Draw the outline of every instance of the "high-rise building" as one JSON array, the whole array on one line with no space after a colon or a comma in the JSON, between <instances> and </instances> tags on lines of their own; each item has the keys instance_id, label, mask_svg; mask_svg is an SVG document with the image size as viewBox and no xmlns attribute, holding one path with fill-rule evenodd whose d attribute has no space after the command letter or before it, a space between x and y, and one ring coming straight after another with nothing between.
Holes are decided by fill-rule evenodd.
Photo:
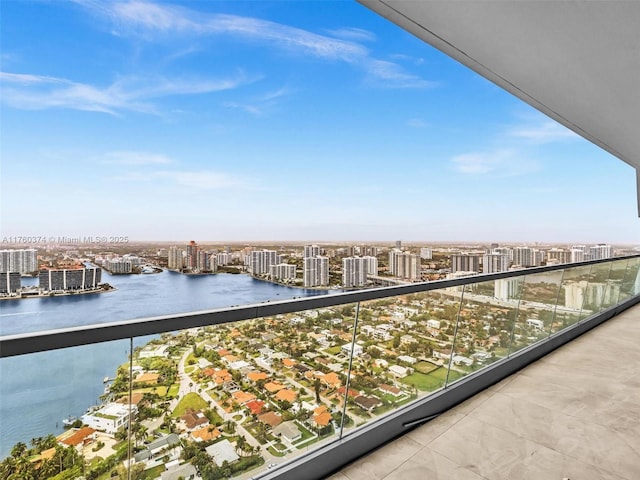
<instances>
[{"instance_id":1,"label":"high-rise building","mask_svg":"<svg viewBox=\"0 0 640 480\"><path fill-rule=\"evenodd\" d=\"M224 266L229 265L227 264L231 263L232 255L228 252L224 251L226 252L223 252L217 253L216 258L217 265Z\"/></svg>"},{"instance_id":2,"label":"high-rise building","mask_svg":"<svg viewBox=\"0 0 640 480\"><path fill-rule=\"evenodd\" d=\"M497 247L492 249L492 253L505 254L507 255L508 261L511 264L514 260L514 253L512 248L506 247Z\"/></svg>"},{"instance_id":3,"label":"high-rise building","mask_svg":"<svg viewBox=\"0 0 640 480\"><path fill-rule=\"evenodd\" d=\"M185 265L187 269L194 270L198 270L198 256L199 248L195 241L192 240L187 247L186 252Z\"/></svg>"},{"instance_id":4,"label":"high-rise building","mask_svg":"<svg viewBox=\"0 0 640 480\"><path fill-rule=\"evenodd\" d=\"M589 247L590 260L604 259L613 257L613 250L611 245L603 244L599 244L594 246Z\"/></svg>"},{"instance_id":5,"label":"high-rise building","mask_svg":"<svg viewBox=\"0 0 640 480\"><path fill-rule=\"evenodd\" d=\"M470 272L480 272L480 256L463 253L460 254L455 254L451 255L451 272L454 273L459 271Z\"/></svg>"},{"instance_id":6,"label":"high-rise building","mask_svg":"<svg viewBox=\"0 0 640 480\"><path fill-rule=\"evenodd\" d=\"M264 275L270 273L270 266L279 263L277 252L273 250L259 250L257 251L252 251L250 258L250 267L252 275Z\"/></svg>"},{"instance_id":7,"label":"high-rise building","mask_svg":"<svg viewBox=\"0 0 640 480\"><path fill-rule=\"evenodd\" d=\"M366 256L362 257L366 260L367 275L378 275L378 259L374 256Z\"/></svg>"},{"instance_id":8,"label":"high-rise building","mask_svg":"<svg viewBox=\"0 0 640 480\"><path fill-rule=\"evenodd\" d=\"M328 257L317 256L315 257L307 257L303 259L303 283L305 287L326 286L329 284L329 261Z\"/></svg>"},{"instance_id":9,"label":"high-rise building","mask_svg":"<svg viewBox=\"0 0 640 480\"><path fill-rule=\"evenodd\" d=\"M423 247L421 248L420 249L420 256L422 259L431 260L433 257L433 252L431 248Z\"/></svg>"},{"instance_id":10,"label":"high-rise building","mask_svg":"<svg viewBox=\"0 0 640 480\"><path fill-rule=\"evenodd\" d=\"M560 264L569 263L571 260L571 252L565 249L553 248L547 251L547 263L553 263Z\"/></svg>"},{"instance_id":11,"label":"high-rise building","mask_svg":"<svg viewBox=\"0 0 640 480\"><path fill-rule=\"evenodd\" d=\"M37 249L9 249L7 250L0 250L0 273L13 272L17 272L22 275L32 274L38 271L37 256Z\"/></svg>"},{"instance_id":12,"label":"high-rise building","mask_svg":"<svg viewBox=\"0 0 640 480\"><path fill-rule=\"evenodd\" d=\"M518 265L522 267L530 267L535 265L534 251L531 247L525 246L520 246L513 249L513 264Z\"/></svg>"},{"instance_id":13,"label":"high-rise building","mask_svg":"<svg viewBox=\"0 0 640 480\"><path fill-rule=\"evenodd\" d=\"M508 269L509 263L508 258L506 254L491 253L483 256L483 273L495 273L505 271Z\"/></svg>"},{"instance_id":14,"label":"high-rise building","mask_svg":"<svg viewBox=\"0 0 640 480\"><path fill-rule=\"evenodd\" d=\"M516 299L520 297L520 282L518 278L509 278L505 279L499 279L495 281L494 286L494 295L496 299L507 301L507 300Z\"/></svg>"},{"instance_id":15,"label":"high-rise building","mask_svg":"<svg viewBox=\"0 0 640 480\"><path fill-rule=\"evenodd\" d=\"M49 291L63 291L89 289L98 287L101 280L101 275L102 269L98 267L80 267L76 268L56 269L43 269L39 271L39 286L42 290Z\"/></svg>"},{"instance_id":16,"label":"high-rise building","mask_svg":"<svg viewBox=\"0 0 640 480\"><path fill-rule=\"evenodd\" d=\"M174 246L169 248L168 257L168 268L174 270L181 270L185 267L184 256L184 251Z\"/></svg>"},{"instance_id":17,"label":"high-rise building","mask_svg":"<svg viewBox=\"0 0 640 480\"><path fill-rule=\"evenodd\" d=\"M368 259L363 257L348 257L343 259L342 266L342 283L343 287L347 288L363 286L367 284L368 263Z\"/></svg>"},{"instance_id":18,"label":"high-rise building","mask_svg":"<svg viewBox=\"0 0 640 480\"><path fill-rule=\"evenodd\" d=\"M389 253L389 270L390 274L400 278L411 280L416 280L420 279L421 272L420 259L418 255L408 252L404 252L398 249L392 249Z\"/></svg>"},{"instance_id":19,"label":"high-rise building","mask_svg":"<svg viewBox=\"0 0 640 480\"><path fill-rule=\"evenodd\" d=\"M303 258L311 257L315 257L320 255L320 247L317 245L305 245L304 248L303 254Z\"/></svg>"},{"instance_id":20,"label":"high-rise building","mask_svg":"<svg viewBox=\"0 0 640 480\"><path fill-rule=\"evenodd\" d=\"M19 272L2 272L0 275L0 293L4 293L2 294L17 292L21 287L21 276Z\"/></svg>"},{"instance_id":21,"label":"high-rise building","mask_svg":"<svg viewBox=\"0 0 640 480\"><path fill-rule=\"evenodd\" d=\"M583 248L578 248L572 247L570 251L570 259L571 263L586 261L588 259L589 255L585 251Z\"/></svg>"},{"instance_id":22,"label":"high-rise building","mask_svg":"<svg viewBox=\"0 0 640 480\"><path fill-rule=\"evenodd\" d=\"M295 265L283 263L278 263L280 264L271 265L269 274L272 280L295 280L297 274L297 270Z\"/></svg>"}]
</instances>

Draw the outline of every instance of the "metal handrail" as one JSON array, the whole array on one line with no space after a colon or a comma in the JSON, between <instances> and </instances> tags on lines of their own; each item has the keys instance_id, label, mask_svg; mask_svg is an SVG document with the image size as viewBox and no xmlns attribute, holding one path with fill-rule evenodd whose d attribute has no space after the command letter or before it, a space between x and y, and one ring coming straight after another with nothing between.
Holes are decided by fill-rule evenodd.
<instances>
[{"instance_id":1,"label":"metal handrail","mask_svg":"<svg viewBox=\"0 0 640 480\"><path fill-rule=\"evenodd\" d=\"M0 337L0 358L110 341L126 339L212 325L216 325L313 309L322 308L442 289L449 287L461 286L483 282L542 273L603 263L640 258L640 254L596 260L522 269L497 273L476 275L462 278L417 283L405 285L375 288L309 297L239 306L113 322L9 335Z\"/></svg>"}]
</instances>

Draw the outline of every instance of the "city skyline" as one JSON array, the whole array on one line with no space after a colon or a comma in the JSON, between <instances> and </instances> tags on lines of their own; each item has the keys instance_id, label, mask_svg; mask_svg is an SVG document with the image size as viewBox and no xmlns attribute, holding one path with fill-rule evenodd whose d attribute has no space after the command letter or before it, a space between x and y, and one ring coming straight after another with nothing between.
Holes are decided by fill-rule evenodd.
<instances>
[{"instance_id":1,"label":"city skyline","mask_svg":"<svg viewBox=\"0 0 640 480\"><path fill-rule=\"evenodd\" d=\"M126 236L136 241L173 241L194 238L210 241L357 241L458 242L637 243L640 236L633 169L356 3L334 2L329 9L320 2L11 2L2 4L2 236Z\"/></svg>"}]
</instances>

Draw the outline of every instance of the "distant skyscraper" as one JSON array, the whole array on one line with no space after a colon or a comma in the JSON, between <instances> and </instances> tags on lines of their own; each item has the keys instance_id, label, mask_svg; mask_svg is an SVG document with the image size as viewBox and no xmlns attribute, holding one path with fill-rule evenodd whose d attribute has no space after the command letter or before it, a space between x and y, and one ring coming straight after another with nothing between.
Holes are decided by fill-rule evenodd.
<instances>
[{"instance_id":1,"label":"distant skyscraper","mask_svg":"<svg viewBox=\"0 0 640 480\"><path fill-rule=\"evenodd\" d=\"M431 248L423 247L424 248L420 248L420 256L422 259L431 260L433 257L433 252Z\"/></svg>"},{"instance_id":2,"label":"distant skyscraper","mask_svg":"<svg viewBox=\"0 0 640 480\"><path fill-rule=\"evenodd\" d=\"M521 246L513 249L513 264L518 265L524 267L530 267L535 265L534 252L532 248L525 246Z\"/></svg>"},{"instance_id":3,"label":"distant skyscraper","mask_svg":"<svg viewBox=\"0 0 640 480\"><path fill-rule=\"evenodd\" d=\"M272 250L262 250L251 252L251 271L253 275L262 275L270 273L270 266L278 263L278 256L276 251Z\"/></svg>"},{"instance_id":4,"label":"distant skyscraper","mask_svg":"<svg viewBox=\"0 0 640 480\"><path fill-rule=\"evenodd\" d=\"M17 272L23 275L31 274L38 271L37 256L37 249L10 249L8 250L0 250L0 273L13 272Z\"/></svg>"},{"instance_id":5,"label":"distant skyscraper","mask_svg":"<svg viewBox=\"0 0 640 480\"><path fill-rule=\"evenodd\" d=\"M2 272L0 275L0 293L4 293L2 294L17 292L21 287L21 276L19 272Z\"/></svg>"},{"instance_id":6,"label":"distant skyscraper","mask_svg":"<svg viewBox=\"0 0 640 480\"><path fill-rule=\"evenodd\" d=\"M326 286L329 284L329 261L328 257L315 256L317 257L307 257L303 259L303 283L305 287Z\"/></svg>"},{"instance_id":7,"label":"distant skyscraper","mask_svg":"<svg viewBox=\"0 0 640 480\"><path fill-rule=\"evenodd\" d=\"M547 263L557 263L559 264L568 263L571 261L571 256L570 251L565 249L553 248L547 251Z\"/></svg>"},{"instance_id":8,"label":"distant skyscraper","mask_svg":"<svg viewBox=\"0 0 640 480\"><path fill-rule=\"evenodd\" d=\"M303 256L304 258L308 257L312 257L319 256L320 254L320 247L317 245L305 245L304 247Z\"/></svg>"},{"instance_id":9,"label":"distant skyscraper","mask_svg":"<svg viewBox=\"0 0 640 480\"><path fill-rule=\"evenodd\" d=\"M198 269L198 254L199 248L195 241L192 240L187 247L186 254L186 267L189 269L194 270Z\"/></svg>"},{"instance_id":10,"label":"distant skyscraper","mask_svg":"<svg viewBox=\"0 0 640 480\"><path fill-rule=\"evenodd\" d=\"M480 255L472 255L463 253L461 254L457 254L451 255L451 272L454 273L459 271L470 272L480 272Z\"/></svg>"},{"instance_id":11,"label":"distant skyscraper","mask_svg":"<svg viewBox=\"0 0 640 480\"><path fill-rule=\"evenodd\" d=\"M359 257L348 257L343 259L342 266L342 283L345 288L357 287L366 285L367 281L368 262L367 258Z\"/></svg>"},{"instance_id":12,"label":"distant skyscraper","mask_svg":"<svg viewBox=\"0 0 640 480\"><path fill-rule=\"evenodd\" d=\"M483 273L495 273L505 271L508 269L509 263L507 255L503 254L491 253L483 256Z\"/></svg>"},{"instance_id":13,"label":"distant skyscraper","mask_svg":"<svg viewBox=\"0 0 640 480\"><path fill-rule=\"evenodd\" d=\"M512 263L514 260L514 254L513 249L512 249L508 247L498 247L492 249L492 253L505 254L507 255L509 263Z\"/></svg>"},{"instance_id":14,"label":"distant skyscraper","mask_svg":"<svg viewBox=\"0 0 640 480\"><path fill-rule=\"evenodd\" d=\"M173 246L169 248L168 257L168 268L174 270L181 270L185 267L184 260L184 254L183 250Z\"/></svg>"},{"instance_id":15,"label":"distant skyscraper","mask_svg":"<svg viewBox=\"0 0 640 480\"><path fill-rule=\"evenodd\" d=\"M276 280L295 280L297 272L295 271L297 270L295 265L283 263L272 265L270 267L270 275L271 279Z\"/></svg>"},{"instance_id":16,"label":"distant skyscraper","mask_svg":"<svg viewBox=\"0 0 640 480\"><path fill-rule=\"evenodd\" d=\"M597 244L599 245L589 247L590 260L604 259L613 257L613 250L611 246L606 244Z\"/></svg>"},{"instance_id":17,"label":"distant skyscraper","mask_svg":"<svg viewBox=\"0 0 640 480\"><path fill-rule=\"evenodd\" d=\"M588 257L588 255L583 248L577 248L573 247L570 251L570 259L572 263L585 261Z\"/></svg>"},{"instance_id":18,"label":"distant skyscraper","mask_svg":"<svg viewBox=\"0 0 640 480\"><path fill-rule=\"evenodd\" d=\"M411 280L416 280L420 279L421 272L420 259L418 255L396 249L392 249L389 253L389 270L390 274L400 278Z\"/></svg>"},{"instance_id":19,"label":"distant skyscraper","mask_svg":"<svg viewBox=\"0 0 640 480\"><path fill-rule=\"evenodd\" d=\"M520 282L518 278L509 278L505 279L500 279L495 281L494 286L494 295L496 299L507 301L507 300L518 299L520 296Z\"/></svg>"}]
</instances>

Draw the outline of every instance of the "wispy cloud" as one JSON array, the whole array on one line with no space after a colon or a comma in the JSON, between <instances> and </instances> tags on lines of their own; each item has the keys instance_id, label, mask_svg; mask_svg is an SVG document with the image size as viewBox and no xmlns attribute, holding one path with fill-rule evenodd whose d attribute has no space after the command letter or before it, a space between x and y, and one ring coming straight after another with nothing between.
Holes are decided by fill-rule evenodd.
<instances>
[{"instance_id":1,"label":"wispy cloud","mask_svg":"<svg viewBox=\"0 0 640 480\"><path fill-rule=\"evenodd\" d=\"M406 125L413 128L425 128L429 126L429 124L423 120L419 118L413 118L408 120L407 119Z\"/></svg>"},{"instance_id":2,"label":"wispy cloud","mask_svg":"<svg viewBox=\"0 0 640 480\"><path fill-rule=\"evenodd\" d=\"M346 27L338 29L330 30L326 30L327 33L332 36L348 40L361 41L367 41L371 42L376 40L376 35L372 32L363 29L352 27Z\"/></svg>"},{"instance_id":3,"label":"wispy cloud","mask_svg":"<svg viewBox=\"0 0 640 480\"><path fill-rule=\"evenodd\" d=\"M380 86L384 86L398 88L427 88L437 86L436 82L427 81L416 75L409 73L395 63L383 60L368 59L367 63L367 71L371 80Z\"/></svg>"},{"instance_id":4,"label":"wispy cloud","mask_svg":"<svg viewBox=\"0 0 640 480\"><path fill-rule=\"evenodd\" d=\"M0 72L0 81L3 85L2 101L11 107L33 110L40 110L50 108L62 108L101 112L115 115L124 111L134 111L148 113L157 113L156 108L151 101L165 96L201 94L233 89L252 81L241 72L230 78L218 79L170 79L162 77L122 77L105 87L101 87L75 82L67 79L29 74L21 74Z\"/></svg>"},{"instance_id":5,"label":"wispy cloud","mask_svg":"<svg viewBox=\"0 0 640 480\"><path fill-rule=\"evenodd\" d=\"M152 172L129 171L122 174L110 177L109 180L116 182L152 183L162 182L164 186L177 186L197 190L217 190L229 188L248 188L247 182L236 176L221 172L209 170L160 170Z\"/></svg>"},{"instance_id":6,"label":"wispy cloud","mask_svg":"<svg viewBox=\"0 0 640 480\"><path fill-rule=\"evenodd\" d=\"M210 190L237 187L245 184L241 180L234 176L219 172L209 171L176 171L172 172L159 172L158 176L172 180L178 185L191 188L203 190Z\"/></svg>"},{"instance_id":7,"label":"wispy cloud","mask_svg":"<svg viewBox=\"0 0 640 480\"><path fill-rule=\"evenodd\" d=\"M84 0L79 0L80 3L111 22L114 33L118 35L134 35L149 40L175 34L187 36L227 35L242 38L303 55L330 61L342 61L362 69L370 76L377 79L376 86L382 86L398 88L421 88L433 86L433 83L405 71L403 67L395 63L374 58L369 50L358 42L375 40L375 36L366 30L354 28L344 28L330 31L333 36L323 35L287 25L262 19L225 14L203 14L184 7L157 4L150 2L136 0L120 2L100 3Z\"/></svg>"},{"instance_id":8,"label":"wispy cloud","mask_svg":"<svg viewBox=\"0 0 640 480\"><path fill-rule=\"evenodd\" d=\"M519 138L529 140L535 143L548 143L563 140L580 138L577 134L563 126L553 121L549 120L533 125L524 125L515 127L509 130L509 135Z\"/></svg>"},{"instance_id":9,"label":"wispy cloud","mask_svg":"<svg viewBox=\"0 0 640 480\"><path fill-rule=\"evenodd\" d=\"M513 176L522 175L539 170L538 164L527 159L521 156L515 150L496 150L488 152L474 152L462 154L454 157L451 160L454 169L461 173L469 175L480 175L495 174L499 176Z\"/></svg>"},{"instance_id":10,"label":"wispy cloud","mask_svg":"<svg viewBox=\"0 0 640 480\"><path fill-rule=\"evenodd\" d=\"M172 159L164 155L147 152L129 151L117 151L106 153L99 158L100 162L107 164L135 166L148 165L163 165L173 163Z\"/></svg>"}]
</instances>

